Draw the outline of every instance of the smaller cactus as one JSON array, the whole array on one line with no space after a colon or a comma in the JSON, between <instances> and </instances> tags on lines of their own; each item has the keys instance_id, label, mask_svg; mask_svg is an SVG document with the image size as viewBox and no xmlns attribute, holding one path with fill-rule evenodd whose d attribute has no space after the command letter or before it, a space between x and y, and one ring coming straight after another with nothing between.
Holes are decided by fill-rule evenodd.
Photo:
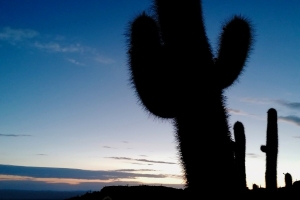
<instances>
[{"instance_id":1,"label":"smaller cactus","mask_svg":"<svg viewBox=\"0 0 300 200\"><path fill-rule=\"evenodd\" d=\"M252 185L252 190L258 190L258 186L255 184Z\"/></svg>"},{"instance_id":2,"label":"smaller cactus","mask_svg":"<svg viewBox=\"0 0 300 200\"><path fill-rule=\"evenodd\" d=\"M274 108L270 108L267 113L268 113L267 126L267 134L266 145L262 145L261 147L261 151L265 153L266 153L266 170L265 177L266 185L266 189L270 191L276 191L277 189L277 165L278 145L278 138L277 117L277 112Z\"/></svg>"},{"instance_id":3,"label":"smaller cactus","mask_svg":"<svg viewBox=\"0 0 300 200\"><path fill-rule=\"evenodd\" d=\"M234 128L234 133L235 141L234 145L235 159L235 164L237 169L238 177L237 179L238 185L240 188L240 189L244 190L247 188L246 175L245 159L246 149L246 139L245 135L244 128L243 124L241 122L237 121L234 125L233 130Z\"/></svg>"},{"instance_id":4,"label":"smaller cactus","mask_svg":"<svg viewBox=\"0 0 300 200\"><path fill-rule=\"evenodd\" d=\"M292 178L291 174L287 173L284 173L285 177L285 187L287 188L291 188L292 186Z\"/></svg>"}]
</instances>

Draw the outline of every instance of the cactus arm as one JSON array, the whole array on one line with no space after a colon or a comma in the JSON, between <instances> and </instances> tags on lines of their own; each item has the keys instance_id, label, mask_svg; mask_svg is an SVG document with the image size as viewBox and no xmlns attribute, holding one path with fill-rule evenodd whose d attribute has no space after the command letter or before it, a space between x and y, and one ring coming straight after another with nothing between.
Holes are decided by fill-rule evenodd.
<instances>
[{"instance_id":1,"label":"cactus arm","mask_svg":"<svg viewBox=\"0 0 300 200\"><path fill-rule=\"evenodd\" d=\"M143 14L134 20L130 27L130 31L129 52L128 50L129 58L129 62L131 77L131 82L135 89L137 94L137 96L146 110L155 115L164 118L169 118L174 116L174 106L172 103L175 99L170 88L171 81L167 78L170 77L168 70L162 62L162 49L159 36L158 28L155 21L147 15Z\"/></svg>"},{"instance_id":2,"label":"cactus arm","mask_svg":"<svg viewBox=\"0 0 300 200\"><path fill-rule=\"evenodd\" d=\"M262 152L266 153L267 151L267 146L263 145L262 144L260 148Z\"/></svg>"},{"instance_id":3,"label":"cactus arm","mask_svg":"<svg viewBox=\"0 0 300 200\"><path fill-rule=\"evenodd\" d=\"M220 86L222 89L226 88L234 83L234 82L238 77L242 71L250 50L253 42L252 33L252 29L250 24L245 18L234 16L233 19L228 22L224 27L219 39L219 46L217 58L215 60L215 65L219 75L220 79Z\"/></svg>"}]
</instances>

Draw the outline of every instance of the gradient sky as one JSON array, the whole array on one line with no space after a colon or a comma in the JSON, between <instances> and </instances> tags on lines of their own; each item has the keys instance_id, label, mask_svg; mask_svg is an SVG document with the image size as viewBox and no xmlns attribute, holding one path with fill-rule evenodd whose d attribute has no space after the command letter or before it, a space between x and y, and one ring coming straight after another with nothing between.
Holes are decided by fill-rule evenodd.
<instances>
[{"instance_id":1,"label":"gradient sky","mask_svg":"<svg viewBox=\"0 0 300 200\"><path fill-rule=\"evenodd\" d=\"M63 0L0 0L0 183L0 189L4 189L99 190L103 185L122 184L161 184L181 187L183 183L181 169L177 155L176 144L171 120L162 120L150 115L142 109L130 84L126 53L126 31L131 20L144 10L149 11L151 0ZM278 163L278 186L284 186L284 173L290 172L294 180L300 179L300 57L300 2L296 0L287 1L283 0L266 1L256 0L203 0L203 8L206 30L213 49L217 49L216 45L222 24L235 14L240 14L250 19L255 31L254 46L244 71L236 84L226 90L227 103L230 114L229 122L231 126L238 120L244 124L246 136L246 170L248 187L255 183L264 187L265 154L260 151L260 146L266 142L267 109L274 107L278 113L279 146Z\"/></svg>"}]
</instances>

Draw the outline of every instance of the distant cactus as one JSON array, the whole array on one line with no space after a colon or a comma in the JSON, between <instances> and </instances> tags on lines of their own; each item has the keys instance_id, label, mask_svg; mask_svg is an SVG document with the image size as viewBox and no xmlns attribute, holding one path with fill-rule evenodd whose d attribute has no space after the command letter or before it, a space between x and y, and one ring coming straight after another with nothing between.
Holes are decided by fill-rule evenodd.
<instances>
[{"instance_id":1,"label":"distant cactus","mask_svg":"<svg viewBox=\"0 0 300 200\"><path fill-rule=\"evenodd\" d=\"M234 144L235 160L236 166L238 174L238 186L245 190L247 188L246 175L245 157L246 153L246 138L243 125L241 122L237 121L234 125L233 130L234 128L235 146Z\"/></svg>"},{"instance_id":2,"label":"distant cactus","mask_svg":"<svg viewBox=\"0 0 300 200\"><path fill-rule=\"evenodd\" d=\"M184 172L187 187L198 191L201 187L204 192L211 192L217 181L223 191L229 191L235 188L234 154L232 146L232 142L227 119L228 115L226 111L223 90L233 84L241 72L248 55L252 42L252 30L247 20L239 16L235 16L223 26L220 38L217 58L213 56L205 31L202 15L201 1L197 0L183 1L185 0L172 1L156 0L153 7L154 13L151 17L144 13L140 15L130 24L128 53L131 77L131 81L142 105L148 111L154 115L163 118L172 118L175 128L179 154ZM207 149L207 144L211 144L211 148Z\"/></svg>"},{"instance_id":3,"label":"distant cactus","mask_svg":"<svg viewBox=\"0 0 300 200\"><path fill-rule=\"evenodd\" d=\"M285 187L287 188L291 188L293 184L292 182L292 178L291 174L287 173L283 174L285 175Z\"/></svg>"},{"instance_id":4,"label":"distant cactus","mask_svg":"<svg viewBox=\"0 0 300 200\"><path fill-rule=\"evenodd\" d=\"M255 184L253 184L252 187L253 190L258 190L258 186Z\"/></svg>"},{"instance_id":5,"label":"distant cactus","mask_svg":"<svg viewBox=\"0 0 300 200\"><path fill-rule=\"evenodd\" d=\"M278 138L277 117L277 111L273 108L272 108L268 110L267 134L266 145L262 145L261 147L261 151L265 153L266 153L266 168L265 177L266 185L266 189L270 191L276 191L277 189L277 164L278 144Z\"/></svg>"}]
</instances>

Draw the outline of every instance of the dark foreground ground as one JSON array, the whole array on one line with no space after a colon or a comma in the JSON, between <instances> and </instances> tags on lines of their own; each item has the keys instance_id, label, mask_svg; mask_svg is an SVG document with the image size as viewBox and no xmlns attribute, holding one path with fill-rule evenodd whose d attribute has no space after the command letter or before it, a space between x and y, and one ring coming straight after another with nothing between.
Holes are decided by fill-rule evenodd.
<instances>
[{"instance_id":1,"label":"dark foreground ground","mask_svg":"<svg viewBox=\"0 0 300 200\"><path fill-rule=\"evenodd\" d=\"M54 191L39 191L19 190L0 190L0 200L61 200L72 197L82 195L86 193L86 191L70 191L66 192Z\"/></svg>"},{"instance_id":2,"label":"dark foreground ground","mask_svg":"<svg viewBox=\"0 0 300 200\"><path fill-rule=\"evenodd\" d=\"M168 199L173 200L194 199L213 199L206 196L201 198L201 189L195 196L189 197L187 191L183 189L178 189L169 187L159 186L148 186L143 185L139 186L109 186L105 187L100 191L90 192L83 195L66 199L67 200L149 200L163 200ZM238 194L230 194L230 199L245 199L249 200L270 199L298 199L300 191L299 188L280 188L275 192L270 193L263 188L258 188L254 190L245 190L245 192ZM216 195L225 199L225 195L215 190L211 197Z\"/></svg>"},{"instance_id":3,"label":"dark foreground ground","mask_svg":"<svg viewBox=\"0 0 300 200\"><path fill-rule=\"evenodd\" d=\"M141 185L139 186L107 186L103 188L99 191L89 192L82 191L66 192L42 191L8 190L0 190L0 200L149 200L163 200L168 199L172 200L193 199L216 199L212 196L218 195L224 200L227 195L221 193L217 190L213 191L211 198L206 196L201 198L201 188L197 192L196 196L189 197L188 192L183 189L178 189L170 187L160 186L153 186ZM258 188L254 190L245 190L245 192L241 194L230 194L230 199L256 200L265 199L299 199L300 187L293 187L291 188L279 188L276 192L272 193L268 193L264 188Z\"/></svg>"}]
</instances>

